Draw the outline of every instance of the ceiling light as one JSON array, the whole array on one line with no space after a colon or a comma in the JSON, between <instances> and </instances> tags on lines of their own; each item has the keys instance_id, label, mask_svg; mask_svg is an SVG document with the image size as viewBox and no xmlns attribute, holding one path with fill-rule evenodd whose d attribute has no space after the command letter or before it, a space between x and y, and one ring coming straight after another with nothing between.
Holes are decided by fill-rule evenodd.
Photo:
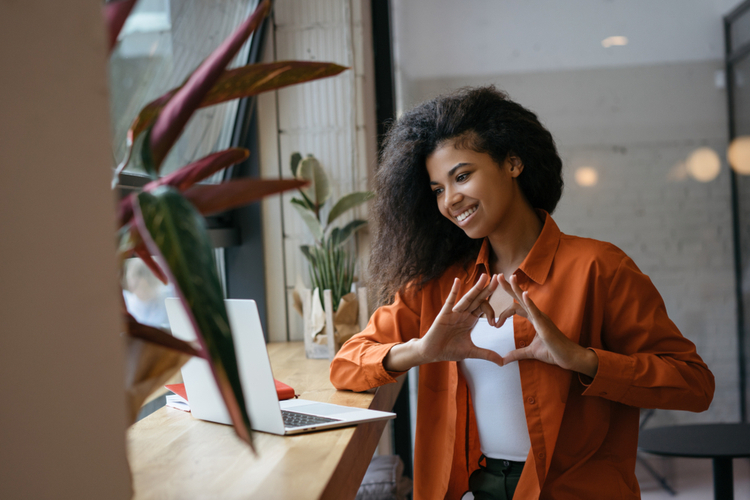
<instances>
[{"instance_id":1,"label":"ceiling light","mask_svg":"<svg viewBox=\"0 0 750 500\"><path fill-rule=\"evenodd\" d=\"M581 167L576 170L574 175L576 183L584 187L590 187L596 185L598 181L598 174L597 170L591 167Z\"/></svg>"},{"instance_id":2,"label":"ceiling light","mask_svg":"<svg viewBox=\"0 0 750 500\"><path fill-rule=\"evenodd\" d=\"M693 151L688 158L686 162L688 172L692 177L701 182L709 182L715 179L719 174L721 166L721 161L718 155L712 148L706 147L702 147Z\"/></svg>"},{"instance_id":3,"label":"ceiling light","mask_svg":"<svg viewBox=\"0 0 750 500\"><path fill-rule=\"evenodd\" d=\"M750 136L742 136L734 139L727 150L727 158L734 171L743 175L750 175Z\"/></svg>"},{"instance_id":4,"label":"ceiling light","mask_svg":"<svg viewBox=\"0 0 750 500\"><path fill-rule=\"evenodd\" d=\"M601 43L604 48L609 48L613 46L624 46L628 44L628 39L624 36L612 36L604 39Z\"/></svg>"}]
</instances>

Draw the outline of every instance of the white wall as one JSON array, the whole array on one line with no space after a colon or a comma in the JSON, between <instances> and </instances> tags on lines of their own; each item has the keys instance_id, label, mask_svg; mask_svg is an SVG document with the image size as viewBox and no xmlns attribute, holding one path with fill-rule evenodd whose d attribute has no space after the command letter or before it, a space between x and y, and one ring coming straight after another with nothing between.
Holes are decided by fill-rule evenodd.
<instances>
[{"instance_id":1,"label":"white wall","mask_svg":"<svg viewBox=\"0 0 750 500\"><path fill-rule=\"evenodd\" d=\"M721 16L739 2L728 1L638 2L579 0L566 3L542 1L471 2L455 8L433 9L420 17L413 2L396 0L396 20L402 109L441 93L466 85L493 84L536 113L555 137L564 162L565 190L555 218L564 232L611 241L626 251L652 280L663 295L671 318L694 343L716 376L717 390L711 409L700 415L677 412L658 412L653 423L739 420L739 403L736 320L729 173L724 154L727 143L726 93L721 84L722 31ZM721 173L706 184L686 176L682 162L699 146L713 147L722 158ZM577 186L573 173L583 165L597 169L600 179L594 187ZM605 50L600 44L603 34L629 36L629 45ZM427 39L432 32L433 46L409 43L414 38ZM469 64L477 57L485 57L481 70ZM438 65L435 60L439 51L449 51ZM466 59L455 55L460 48L467 51ZM509 48L518 50L518 56L506 53Z\"/></svg>"},{"instance_id":2,"label":"white wall","mask_svg":"<svg viewBox=\"0 0 750 500\"><path fill-rule=\"evenodd\" d=\"M370 29L370 0L277 0L275 5L273 26L265 48L264 60L307 60L333 62L350 68L337 76L261 94L258 99L262 176L291 178L290 159L292 153L298 151L303 155L312 154L322 162L331 182L333 203L350 192L367 189L369 174L376 160L376 138L372 52ZM310 287L307 263L299 248L300 244L313 244L308 228L289 201L297 193L293 191L263 202L264 244L268 306L269 340L302 340L302 319L292 306L291 294L298 276ZM367 250L366 229L359 233L359 276L366 268ZM358 218L366 218L366 207L362 206L342 217L342 226L354 215ZM329 201L323 209L324 218L333 204Z\"/></svg>"},{"instance_id":3,"label":"white wall","mask_svg":"<svg viewBox=\"0 0 750 500\"><path fill-rule=\"evenodd\" d=\"M395 35L398 40L401 68L409 79L443 78L588 68L629 66L719 59L723 57L723 36L721 30L721 18L742 1L738 0L550 0L467 0L463 2L448 0L393 0L393 20ZM629 42L626 48L617 46L604 51L601 43L606 37L627 36Z\"/></svg>"},{"instance_id":4,"label":"white wall","mask_svg":"<svg viewBox=\"0 0 750 500\"><path fill-rule=\"evenodd\" d=\"M118 289L114 253L114 199L109 187L111 158L109 132L105 37L99 2L87 0L25 0L21 2L0 2L0 147L2 178L0 185L0 317L2 321L0 343L0 498L114 499L132 496L125 449L124 367L118 313Z\"/></svg>"}]
</instances>

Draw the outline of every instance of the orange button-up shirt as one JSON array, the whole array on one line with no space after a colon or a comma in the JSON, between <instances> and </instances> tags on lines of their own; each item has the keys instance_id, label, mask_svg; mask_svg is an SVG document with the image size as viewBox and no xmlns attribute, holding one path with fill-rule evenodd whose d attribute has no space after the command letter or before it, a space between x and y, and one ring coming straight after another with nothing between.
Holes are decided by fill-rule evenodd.
<instances>
[{"instance_id":1,"label":"orange button-up shirt","mask_svg":"<svg viewBox=\"0 0 750 500\"><path fill-rule=\"evenodd\" d=\"M519 361L523 399L531 446L514 498L518 500L537 498L586 500L641 498L635 468L640 407L700 411L707 409L713 397L714 378L690 341L684 338L668 316L664 303L654 286L627 255L612 244L563 234L549 215L543 212L544 227L530 252L515 274L521 287L569 339L594 351L599 357L598 371L594 379L536 360ZM455 361L420 365L414 469L414 500L457 499L468 489L468 477L477 466L481 453L469 391ZM474 266L455 265L417 291L415 286L397 294L393 303L377 309L365 330L348 340L331 364L331 381L336 388L361 391L392 382L398 374L384 370L383 360L392 346L426 334L448 295L455 276L463 280L462 293L468 291L482 273L489 273L489 243L485 239ZM512 318L516 347L528 345L536 334L529 320L516 315Z\"/></svg>"}]
</instances>

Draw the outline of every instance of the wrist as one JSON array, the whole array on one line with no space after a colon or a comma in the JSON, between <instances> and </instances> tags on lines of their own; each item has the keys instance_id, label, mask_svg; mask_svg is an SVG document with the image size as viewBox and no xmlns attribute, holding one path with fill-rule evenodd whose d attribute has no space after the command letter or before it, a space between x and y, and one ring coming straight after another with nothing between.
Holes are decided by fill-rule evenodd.
<instances>
[{"instance_id":1,"label":"wrist","mask_svg":"<svg viewBox=\"0 0 750 500\"><path fill-rule=\"evenodd\" d=\"M406 371L415 366L425 363L421 348L421 344L420 339L416 338L410 340L405 343L394 345L383 360L383 366L387 371L400 372Z\"/></svg>"},{"instance_id":2,"label":"wrist","mask_svg":"<svg viewBox=\"0 0 750 500\"><path fill-rule=\"evenodd\" d=\"M596 353L590 349L579 346L581 350L578 363L574 370L593 379L595 377L598 370L599 359Z\"/></svg>"}]
</instances>

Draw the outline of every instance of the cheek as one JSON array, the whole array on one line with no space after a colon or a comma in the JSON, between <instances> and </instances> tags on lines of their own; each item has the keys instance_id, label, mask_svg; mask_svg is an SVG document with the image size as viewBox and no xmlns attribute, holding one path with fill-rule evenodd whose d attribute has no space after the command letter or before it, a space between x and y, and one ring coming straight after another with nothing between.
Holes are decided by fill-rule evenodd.
<instances>
[{"instance_id":1,"label":"cheek","mask_svg":"<svg viewBox=\"0 0 750 500\"><path fill-rule=\"evenodd\" d=\"M450 220L452 220L445 207L443 201L442 203L441 199L437 199L436 204L437 202L437 207L441 215L446 218Z\"/></svg>"}]
</instances>

